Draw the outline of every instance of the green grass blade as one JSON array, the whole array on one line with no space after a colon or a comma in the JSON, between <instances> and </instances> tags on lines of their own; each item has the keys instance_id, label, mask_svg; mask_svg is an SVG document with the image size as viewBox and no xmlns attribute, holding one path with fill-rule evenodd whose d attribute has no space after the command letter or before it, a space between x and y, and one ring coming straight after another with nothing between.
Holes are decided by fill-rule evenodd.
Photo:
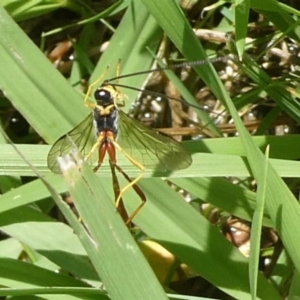
<instances>
[{"instance_id":1,"label":"green grass blade","mask_svg":"<svg viewBox=\"0 0 300 300\"><path fill-rule=\"evenodd\" d=\"M250 245L249 273L250 288L252 297L252 300L256 300L257 288L257 284L259 268L259 262L261 242L262 223L264 211L265 204L266 188L266 184L268 173L268 166L269 148L268 146L265 155L265 161L262 177L263 179L258 187L256 201L256 206L254 214L251 228Z\"/></svg>"},{"instance_id":2,"label":"green grass blade","mask_svg":"<svg viewBox=\"0 0 300 300\"><path fill-rule=\"evenodd\" d=\"M221 178L200 178L174 178L168 179L172 182L189 193L193 198L195 197L200 200L200 204L206 202L244 220L251 221L256 205L256 195L255 193L230 182L229 180ZM266 213L263 219L263 225L272 228L275 226Z\"/></svg>"},{"instance_id":3,"label":"green grass blade","mask_svg":"<svg viewBox=\"0 0 300 300\"><path fill-rule=\"evenodd\" d=\"M250 0L236 0L234 6L235 4L235 26L236 42L236 46L239 57L240 58L242 58L245 50L245 39L246 41L248 23L250 6Z\"/></svg>"},{"instance_id":4,"label":"green grass blade","mask_svg":"<svg viewBox=\"0 0 300 300\"><path fill-rule=\"evenodd\" d=\"M146 194L148 200L145 206L134 220L151 238L158 242L191 268L216 286L237 299L251 299L250 295L248 279L248 266L247 259L232 245L223 236L215 226L214 226L180 197L175 191L170 191L168 185L160 179L144 179L140 185ZM281 299L272 285L260 274L259 281L258 299ZM158 189L160 193L155 193ZM238 285L239 289L235 289Z\"/></svg>"},{"instance_id":5,"label":"green grass blade","mask_svg":"<svg viewBox=\"0 0 300 300\"><path fill-rule=\"evenodd\" d=\"M236 138L231 139L226 139L204 140L200 143L187 143L187 148L192 154L196 148L197 152L192 155L193 159L193 163L189 168L171 173L165 172L154 172L153 170L147 169L145 173L145 177L154 176L186 177L211 176L215 177L222 176L249 176L249 171L242 156L245 155L244 150L239 148L241 144ZM0 175L12 175L33 176L34 174L30 168L14 151L10 145L0 145L0 149L3 154L0 158ZM292 160L287 160L289 157L289 148L282 144L276 151L272 151L275 157L279 157L282 159L271 159L271 162L282 177L297 177L299 170L299 163ZM18 146L27 159L43 174L50 174L46 164L46 158L51 146L22 145ZM131 177L139 174L139 170L128 161L124 156L120 154L118 160ZM97 174L100 178L110 176L109 164L105 162ZM272 141L274 145L278 144L281 139L263 138L256 139L263 150L266 141ZM287 141L288 145L294 141L298 141L298 138L286 138L282 137L282 141ZM298 158L298 152L291 150L291 159ZM235 166L235 170L230 170L230 164ZM213 149L212 153L204 153L209 151ZM223 152L222 148L226 154L218 154Z\"/></svg>"},{"instance_id":6,"label":"green grass blade","mask_svg":"<svg viewBox=\"0 0 300 300\"><path fill-rule=\"evenodd\" d=\"M110 299L105 293L99 289L87 288L82 288L69 286L67 287L50 287L40 288L41 287L34 288L0 288L0 296L11 296L11 299L23 298L21 299L27 300L36 299L34 296L38 295L43 297L38 299L45 299L54 300L60 297L59 299L67 300L84 299L90 300L95 299L102 300L106 300ZM37 269L31 269L32 272ZM29 272L27 276L31 276ZM25 297L29 295L31 297ZM18 296L15 298L13 296Z\"/></svg>"},{"instance_id":7,"label":"green grass blade","mask_svg":"<svg viewBox=\"0 0 300 300\"><path fill-rule=\"evenodd\" d=\"M251 6L253 9L258 11L273 23L278 28L283 32L284 32L290 37L299 40L300 32L298 26L294 28L295 20L291 14L292 13L299 16L300 15L299 11L278 1L272 0L263 1L255 0L251 0Z\"/></svg>"},{"instance_id":8,"label":"green grass blade","mask_svg":"<svg viewBox=\"0 0 300 300\"><path fill-rule=\"evenodd\" d=\"M75 164L70 161L66 161L60 165L64 168L63 173L80 216L88 231L90 238L90 245L86 250L96 270L102 279L107 290L112 299L166 299L166 295L158 282L144 257L141 253L138 247L120 216L117 212L114 203L112 193L108 194L105 187L107 184L97 178L88 165L84 164L80 172Z\"/></svg>"},{"instance_id":9,"label":"green grass blade","mask_svg":"<svg viewBox=\"0 0 300 300\"><path fill-rule=\"evenodd\" d=\"M83 119L87 114L88 110L84 108L83 103L82 96L72 89L63 77L53 66L28 37L10 17L4 9L0 5L0 12L2 32L0 36L0 58L3 64L0 70L0 87L3 91L5 95L38 133L43 137L46 142L52 143L59 138L62 134L69 131ZM70 109L70 104L72 108L72 114L67 113ZM47 111L47 117L44 116Z\"/></svg>"},{"instance_id":10,"label":"green grass blade","mask_svg":"<svg viewBox=\"0 0 300 300\"><path fill-rule=\"evenodd\" d=\"M116 209L113 203L110 199L114 199L114 196L107 194L104 186L95 175L87 164L82 165L82 161L79 157L75 162L68 157L60 158L60 163L62 171L79 214L85 227L81 224L71 212L52 187L41 177L51 194L80 239L95 269L103 281L108 292L112 299L135 298L140 296L144 299L166 299L165 294L135 242L120 216L116 213ZM8 232L15 229L14 225L2 226L3 231ZM141 292L140 288L140 284L145 286ZM27 227L22 224L21 231ZM40 243L40 239L33 239ZM60 230L60 239L63 233ZM21 234L21 232L15 232L15 234ZM106 184L105 187L111 187ZM28 215L26 213L23 218ZM2 222L6 219L2 218Z\"/></svg>"},{"instance_id":11,"label":"green grass blade","mask_svg":"<svg viewBox=\"0 0 300 300\"><path fill-rule=\"evenodd\" d=\"M176 2L172 0L168 0L163 2L158 0L144 0L142 1L159 25L183 55L187 61L194 61L206 59L206 54L204 50L193 31ZM209 63L205 65L197 66L193 67L203 80L211 89L218 99L222 100L224 97L224 90L221 89L219 77L212 65ZM165 13L166 7L168 8L168 14Z\"/></svg>"},{"instance_id":12,"label":"green grass blade","mask_svg":"<svg viewBox=\"0 0 300 300\"><path fill-rule=\"evenodd\" d=\"M44 256L64 270L73 274L79 278L83 278L91 283L99 283L99 278L95 272L88 259L86 252L71 228L50 218L44 214L34 209L26 207L20 207L1 214L1 223L0 221L1 230Z\"/></svg>"},{"instance_id":13,"label":"green grass blade","mask_svg":"<svg viewBox=\"0 0 300 300\"><path fill-rule=\"evenodd\" d=\"M50 294L64 291L64 299L70 300L75 299L108 299L108 297L99 291L98 295L90 296L92 295L83 295L74 288L88 288L88 285L77 279L62 274L56 273L28 263L17 260L6 258L0 258L0 279L1 285L13 287L10 289L0 289L0 295L3 296L13 295L18 296L24 296L24 288L31 289L27 295L35 295L38 291L42 294ZM49 286L57 286L58 281L60 286L60 291L49 291ZM54 299L52 296L45 296L45 299ZM25 275L27 279L25 283L24 279ZM66 294L73 294L74 296L69 296ZM71 291L73 286L74 290ZM68 287L64 289L63 287ZM77 293L78 297L76 297Z\"/></svg>"},{"instance_id":14,"label":"green grass blade","mask_svg":"<svg viewBox=\"0 0 300 300\"><path fill-rule=\"evenodd\" d=\"M298 236L300 235L300 226L298 221L300 217L300 209L297 201L289 189L280 177L271 164L268 167L269 173L266 184L267 185L266 196L266 208L269 213L274 224L283 242L297 269L300 270L300 259L298 253L298 245L296 241ZM263 184L263 172L264 158L261 152L254 143L251 137L241 121L229 97L226 97L226 103L237 127L242 143L247 154L247 158L252 172L256 180L258 185ZM290 228L294 230L291 232ZM278 89L274 89L275 92Z\"/></svg>"},{"instance_id":15,"label":"green grass blade","mask_svg":"<svg viewBox=\"0 0 300 300\"><path fill-rule=\"evenodd\" d=\"M264 89L269 95L276 103L280 107L295 120L299 122L300 120L300 105L298 101L286 90L282 83L274 81L269 77L267 73L262 70L253 60L246 58L246 67L239 64L245 73L257 84L263 87Z\"/></svg>"},{"instance_id":16,"label":"green grass blade","mask_svg":"<svg viewBox=\"0 0 300 300\"><path fill-rule=\"evenodd\" d=\"M244 158L238 155L211 153L193 153L194 145L190 148L186 147L192 153L193 162L191 166L185 169L172 172L157 171L150 169L146 169L145 173L145 177L190 177L209 176L214 177L229 176L244 177L250 175L248 166ZM21 176L36 176L32 170L12 149L10 145L0 145L0 150L3 156L0 156L0 175ZM51 146L20 145L20 149L25 156L37 169L42 175L48 175L52 172L47 168L46 159ZM276 159L271 159L270 161L278 173L283 177L297 178L300 171L300 162L296 162L292 160ZM130 177L135 177L140 174L140 170L131 163L120 152L118 158L118 162ZM107 161L101 167L101 169L97 172L97 176L104 178L110 177L110 169ZM234 169L230 168L235 165Z\"/></svg>"}]
</instances>

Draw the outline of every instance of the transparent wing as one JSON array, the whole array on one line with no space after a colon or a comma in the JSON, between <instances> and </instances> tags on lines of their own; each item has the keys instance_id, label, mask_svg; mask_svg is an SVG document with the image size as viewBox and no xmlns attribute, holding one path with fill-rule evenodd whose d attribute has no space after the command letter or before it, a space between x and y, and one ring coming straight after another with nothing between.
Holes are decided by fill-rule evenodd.
<instances>
[{"instance_id":1,"label":"transparent wing","mask_svg":"<svg viewBox=\"0 0 300 300\"><path fill-rule=\"evenodd\" d=\"M128 116L124 112L119 111L120 120L119 129L119 135L117 141L120 146L135 160L147 167L151 167L158 171L175 170L187 168L192 163L192 159L190 155L182 145L170 137L149 128Z\"/></svg>"},{"instance_id":2,"label":"transparent wing","mask_svg":"<svg viewBox=\"0 0 300 300\"><path fill-rule=\"evenodd\" d=\"M48 167L50 170L56 173L60 173L60 169L57 163L57 157L65 155L70 153L74 147L74 143L83 157L85 157L90 151L92 147L96 141L96 135L94 130L93 121L93 115L91 114L87 117L83 121L67 134L58 139L53 145L49 152L47 159Z\"/></svg>"}]
</instances>

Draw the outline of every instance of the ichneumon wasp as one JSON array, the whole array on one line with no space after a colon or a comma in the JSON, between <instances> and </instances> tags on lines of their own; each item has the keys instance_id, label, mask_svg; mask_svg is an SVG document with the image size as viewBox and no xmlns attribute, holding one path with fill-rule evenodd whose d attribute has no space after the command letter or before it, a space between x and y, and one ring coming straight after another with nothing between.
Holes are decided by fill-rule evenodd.
<instances>
[{"instance_id":1,"label":"ichneumon wasp","mask_svg":"<svg viewBox=\"0 0 300 300\"><path fill-rule=\"evenodd\" d=\"M126 223L130 223L133 218L145 203L146 197L137 185L138 181L142 178L146 168L150 168L159 171L172 171L186 168L192 163L192 159L189 153L181 144L170 137L152 129L133 119L123 112L120 108L124 106L126 97L119 89L118 79L129 75L119 76L119 70L117 71L117 77L103 82L94 92L95 102L89 100L90 95L94 89L103 79L105 73L95 82L90 85L86 94L84 101L85 105L93 110L91 114L66 135L62 136L52 147L48 155L48 165L49 169L56 173L60 172L56 159L71 152L75 144L78 148L82 156L92 165L95 172L100 168L107 152L112 172L114 185L118 185L115 173L115 169L123 175L128 182L128 184L116 193L116 208L122 205L122 196L129 188L133 187L142 200L141 204L128 219ZM120 152L135 166L141 171L139 175L132 180L118 164L116 151ZM110 82L114 80L118 82L115 84Z\"/></svg>"}]
</instances>

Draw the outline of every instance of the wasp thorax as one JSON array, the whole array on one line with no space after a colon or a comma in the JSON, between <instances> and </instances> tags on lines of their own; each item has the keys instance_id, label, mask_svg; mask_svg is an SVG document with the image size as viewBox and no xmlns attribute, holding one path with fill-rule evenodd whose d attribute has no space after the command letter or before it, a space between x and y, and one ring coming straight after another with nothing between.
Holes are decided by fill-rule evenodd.
<instances>
[{"instance_id":1,"label":"wasp thorax","mask_svg":"<svg viewBox=\"0 0 300 300\"><path fill-rule=\"evenodd\" d=\"M113 102L112 96L110 91L106 90L107 89L100 88L95 91L94 96L96 100L98 105L105 106L112 104Z\"/></svg>"}]
</instances>

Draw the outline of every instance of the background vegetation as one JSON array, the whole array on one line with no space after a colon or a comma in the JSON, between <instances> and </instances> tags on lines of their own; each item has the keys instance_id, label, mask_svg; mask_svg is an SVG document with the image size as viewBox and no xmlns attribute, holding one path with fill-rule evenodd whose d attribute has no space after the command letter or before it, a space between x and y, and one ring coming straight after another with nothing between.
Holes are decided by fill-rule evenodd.
<instances>
[{"instance_id":1,"label":"background vegetation","mask_svg":"<svg viewBox=\"0 0 300 300\"><path fill-rule=\"evenodd\" d=\"M182 2L149 0L137 1L25 1L0 0L0 59L1 119L2 127L24 157L19 155L2 133L0 148L0 225L1 229L0 252L0 295L5 299L167 299L198 299L202 297L220 299L296 299L300 297L299 282L300 258L299 254L300 214L298 203L300 164L298 125L300 117L300 108L298 100L299 7L293 1L279 2L274 0L225 2L199 1ZM185 132L184 145L192 155L193 163L189 168L178 172L161 174L149 169L138 184L147 197L147 203L134 219L135 227L130 231L115 210L110 168L107 163L95 174L85 165L81 172L66 164L64 176L52 174L47 167L47 155L52 144L82 121L89 111L83 104L83 94L88 84L98 78L109 64L108 78L114 77L119 59L121 59L121 74L128 74L149 69L161 57L169 64L198 61L194 67L185 66L164 74L157 72L150 81L147 74L122 79L119 83L138 88L146 88L177 98L181 95L193 106L189 107L170 100L150 101L143 95L137 103L138 91L127 89L123 91L129 97L124 110L141 120L158 127L173 127L172 131L179 136ZM141 200L130 190L123 197L129 215ZM132 178L140 172L119 154L118 162ZM70 200L66 192L70 192L78 215L61 199ZM214 65L206 61L207 56L212 60L221 57ZM119 175L121 187L127 184Z\"/></svg>"}]
</instances>

